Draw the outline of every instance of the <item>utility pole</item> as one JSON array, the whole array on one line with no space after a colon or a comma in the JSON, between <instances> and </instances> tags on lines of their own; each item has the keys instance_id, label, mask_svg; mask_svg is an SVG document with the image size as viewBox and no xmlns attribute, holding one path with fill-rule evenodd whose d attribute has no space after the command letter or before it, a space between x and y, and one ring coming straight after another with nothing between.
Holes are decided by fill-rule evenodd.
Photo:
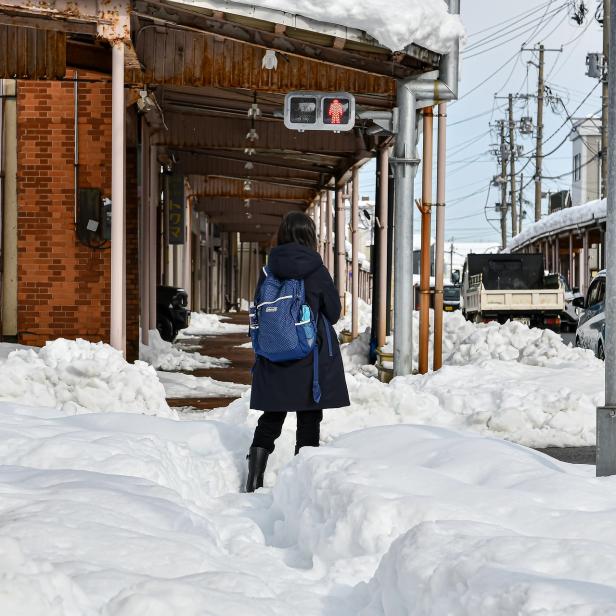
<instances>
[{"instance_id":1,"label":"utility pole","mask_svg":"<svg viewBox=\"0 0 616 616\"><path fill-rule=\"evenodd\" d=\"M543 121L544 99L545 84L544 83L544 58L545 50L544 45L540 45L539 50L538 82L537 103L537 124L536 147L535 193L535 221L539 221L541 218L542 181L541 183L543 155Z\"/></svg>"},{"instance_id":2,"label":"utility pole","mask_svg":"<svg viewBox=\"0 0 616 616\"><path fill-rule=\"evenodd\" d=\"M602 86L602 121L601 144L601 197L606 199L608 186L608 136L609 94L608 71L610 48L610 41L611 21L610 17L611 7L611 0L603 0L603 63Z\"/></svg>"},{"instance_id":3,"label":"utility pole","mask_svg":"<svg viewBox=\"0 0 616 616\"><path fill-rule=\"evenodd\" d=\"M554 49L547 49L541 43L538 47L528 48L523 47L521 51L527 51L538 52L538 63L531 61L527 62L536 66L538 70L537 105L536 137L535 160L535 221L540 220L542 215L542 180L543 146L543 135L544 123L543 116L545 100L545 80L544 76L545 58L545 52L562 52L564 48ZM529 99L535 95L528 95Z\"/></svg>"},{"instance_id":4,"label":"utility pole","mask_svg":"<svg viewBox=\"0 0 616 616\"><path fill-rule=\"evenodd\" d=\"M520 233L522 232L522 228L524 217L524 200L523 196L524 182L524 175L522 172L520 180L519 199L519 206L518 210L519 214L518 227L518 232Z\"/></svg>"},{"instance_id":5,"label":"utility pole","mask_svg":"<svg viewBox=\"0 0 616 616\"><path fill-rule=\"evenodd\" d=\"M512 233L512 238L517 235L518 222L516 192L516 179L515 160L516 156L515 141L515 125L513 115L513 95L509 93L509 107L508 111L509 115L510 163L511 195L511 211Z\"/></svg>"},{"instance_id":6,"label":"utility pole","mask_svg":"<svg viewBox=\"0 0 616 616\"><path fill-rule=\"evenodd\" d=\"M506 153L505 130L505 124L504 120L499 120L498 124L500 128L500 148L501 170L501 180L500 184L501 190L500 220L501 228L501 248L504 249L507 243L507 221L506 217L507 213L507 162Z\"/></svg>"},{"instance_id":7,"label":"utility pole","mask_svg":"<svg viewBox=\"0 0 616 616\"><path fill-rule=\"evenodd\" d=\"M596 455L596 476L616 475L616 328L607 327L604 350L605 358L605 406L597 408L596 435L597 450ZM612 272L616 271L616 156L610 155L607 162L609 166L608 177L607 216L606 221L607 235L605 244L607 260L606 265L608 270ZM610 50L608 66L609 74L609 133L608 150L613 154L616 147L616 46L612 45ZM605 311L606 323L613 323L616 319L616 276L610 274L606 280ZM610 6L610 35L614 36L613 28L616 23L616 2Z\"/></svg>"}]
</instances>

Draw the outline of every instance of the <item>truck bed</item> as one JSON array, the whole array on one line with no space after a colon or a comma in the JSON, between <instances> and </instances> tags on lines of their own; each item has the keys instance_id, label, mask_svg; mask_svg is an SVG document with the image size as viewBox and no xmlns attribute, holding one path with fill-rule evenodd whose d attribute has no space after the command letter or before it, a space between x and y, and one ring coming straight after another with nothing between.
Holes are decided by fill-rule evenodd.
<instances>
[{"instance_id":1,"label":"truck bed","mask_svg":"<svg viewBox=\"0 0 616 616\"><path fill-rule=\"evenodd\" d=\"M564 293L562 289L514 290L486 290L481 286L478 290L466 292L464 308L467 313L482 312L515 312L526 313L538 311L553 312L558 313L564 309Z\"/></svg>"}]
</instances>

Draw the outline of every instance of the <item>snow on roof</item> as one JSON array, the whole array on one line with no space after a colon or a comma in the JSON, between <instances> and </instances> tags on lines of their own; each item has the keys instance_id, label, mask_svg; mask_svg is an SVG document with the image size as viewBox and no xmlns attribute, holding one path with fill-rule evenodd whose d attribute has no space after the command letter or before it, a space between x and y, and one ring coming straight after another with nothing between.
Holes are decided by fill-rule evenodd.
<instances>
[{"instance_id":1,"label":"snow on roof","mask_svg":"<svg viewBox=\"0 0 616 616\"><path fill-rule=\"evenodd\" d=\"M512 251L542 237L580 226L586 226L594 221L601 222L606 219L606 199L592 201L588 203L573 207L563 209L545 217L529 226L511 240L507 247L506 252Z\"/></svg>"},{"instance_id":2,"label":"snow on roof","mask_svg":"<svg viewBox=\"0 0 616 616\"><path fill-rule=\"evenodd\" d=\"M271 20L280 23L286 23L291 15L299 14L307 18L304 24L292 19L294 27L312 30L314 26L309 20L314 20L330 24L334 23L365 31L373 37L382 45L396 51L402 50L413 43L441 53L450 51L455 40L464 35L464 29L459 16L449 14L446 2L442 0L390 0L386 2L379 0L339 0L335 3L328 0L259 0L245 3L232 0L175 0L182 3L211 8L213 5L228 13L247 15L259 15L264 19L262 8L285 12L290 15ZM340 28L337 36L344 38L358 38Z\"/></svg>"}]
</instances>

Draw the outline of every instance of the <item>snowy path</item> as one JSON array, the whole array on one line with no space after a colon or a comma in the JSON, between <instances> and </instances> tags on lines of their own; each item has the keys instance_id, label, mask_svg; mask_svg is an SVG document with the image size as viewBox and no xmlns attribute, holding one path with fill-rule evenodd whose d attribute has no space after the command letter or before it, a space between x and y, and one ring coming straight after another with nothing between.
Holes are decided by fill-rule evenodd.
<instances>
[{"instance_id":1,"label":"snowy path","mask_svg":"<svg viewBox=\"0 0 616 616\"><path fill-rule=\"evenodd\" d=\"M0 403L0 613L24 616L213 616L279 614L309 616L539 616L606 616L616 613L616 478L595 479L593 467L568 465L501 438L535 445L593 443L594 409L602 394L602 364L585 352L563 346L559 337L517 326L477 327L451 318L446 323L447 366L437 373L399 378L388 386L361 373L362 339L345 349L352 406L325 412L321 449L306 449L294 458L294 417L290 416L268 465L265 489L250 495L239 493L245 479L245 457L259 413L249 410L247 390L230 406L180 420L165 404L163 387L151 365L127 363L110 346L57 340L39 351L21 351L0 362L0 391L14 400Z\"/></svg>"},{"instance_id":2,"label":"snowy path","mask_svg":"<svg viewBox=\"0 0 616 616\"><path fill-rule=\"evenodd\" d=\"M616 531L612 522L616 501L616 479L595 479L591 467L572 467L513 444L438 428L409 426L382 427L352 433L318 450L307 450L294 460L290 455L292 431L283 434L280 455L270 472L274 487L253 495L239 494L250 428L217 421L181 422L137 415L113 414L58 418L53 411L0 404L0 600L4 613L80 616L256 615L348 616L562 614L606 615L616 612Z\"/></svg>"}]
</instances>

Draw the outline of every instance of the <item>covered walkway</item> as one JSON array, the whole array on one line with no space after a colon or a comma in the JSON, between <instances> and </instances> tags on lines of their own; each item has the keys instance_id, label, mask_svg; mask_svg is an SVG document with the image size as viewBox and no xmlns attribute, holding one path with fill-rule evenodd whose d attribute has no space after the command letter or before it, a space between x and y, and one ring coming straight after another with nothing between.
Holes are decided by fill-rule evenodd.
<instances>
[{"instance_id":1,"label":"covered walkway","mask_svg":"<svg viewBox=\"0 0 616 616\"><path fill-rule=\"evenodd\" d=\"M357 336L357 300L360 292L374 303L373 329L383 341L397 312L395 363L402 374L412 371L410 299L412 279L413 178L420 160L416 150L419 110L425 108L431 130L432 107L457 97L457 45L445 56L413 43L400 50L389 49L362 30L273 9L222 0L119 0L113 3L85 0L76 10L73 2L4 1L0 10L0 28L10 44L0 59L0 79L59 81L62 86L32 93L52 118L69 118L58 132L66 142L56 158L75 173L63 176L64 211L53 210L65 237L62 245L41 246L37 235L51 223L51 209L39 207L36 198L23 221L17 199L10 206L19 226L32 226L32 244L11 246L11 255L31 255L34 263L47 259L55 266L47 279L26 266L11 280L5 298L21 297L2 313L16 312L15 338L37 344L56 336L59 314L66 318L61 335L100 339L100 333L131 360L138 358L139 338L145 345L157 322L156 296L159 285L185 288L193 311L224 312L252 297L260 269L281 219L289 211L307 211L317 223L319 249L343 300L348 289L354 295L352 335ZM351 93L356 103L355 126L346 132L288 130L283 121L285 94L300 92ZM375 215L373 221L372 279L360 270L358 229L359 167L377 156ZM439 174L439 193L433 201L431 176L424 177L423 212L427 227L431 205L444 205L444 175ZM67 289L62 264L68 253L82 269ZM83 142L93 137L102 173L84 157ZM54 133L32 142L33 153L53 147ZM50 326L41 329L37 311L43 298ZM23 171L22 178L49 172L40 168ZM102 110L95 132L87 120ZM29 102L18 94L17 126L21 104L26 110ZM451 13L459 13L459 1L448 0ZM96 311L97 330L86 327ZM352 216L347 221L344 203L351 202ZM81 276L90 284L85 298L79 296L85 286ZM32 135L26 118L22 135ZM422 154L431 158L432 152L430 142ZM75 227L78 242L67 233ZM90 300L95 290L101 300Z\"/></svg>"},{"instance_id":2,"label":"covered walkway","mask_svg":"<svg viewBox=\"0 0 616 616\"><path fill-rule=\"evenodd\" d=\"M231 361L231 366L224 368L213 368L189 372L196 377L209 377L225 383L251 384L251 369L254 362L254 357L251 347L245 348L248 338L245 333L224 333L219 335L213 335L184 339L184 342L190 346L191 351L197 350L201 354L213 357L223 357ZM174 407L190 407L204 411L226 406L233 401L236 397L184 397L180 398L168 397L167 402ZM227 323L246 325L248 320L247 313L235 313L224 314ZM182 342L175 344L182 349Z\"/></svg>"}]
</instances>

